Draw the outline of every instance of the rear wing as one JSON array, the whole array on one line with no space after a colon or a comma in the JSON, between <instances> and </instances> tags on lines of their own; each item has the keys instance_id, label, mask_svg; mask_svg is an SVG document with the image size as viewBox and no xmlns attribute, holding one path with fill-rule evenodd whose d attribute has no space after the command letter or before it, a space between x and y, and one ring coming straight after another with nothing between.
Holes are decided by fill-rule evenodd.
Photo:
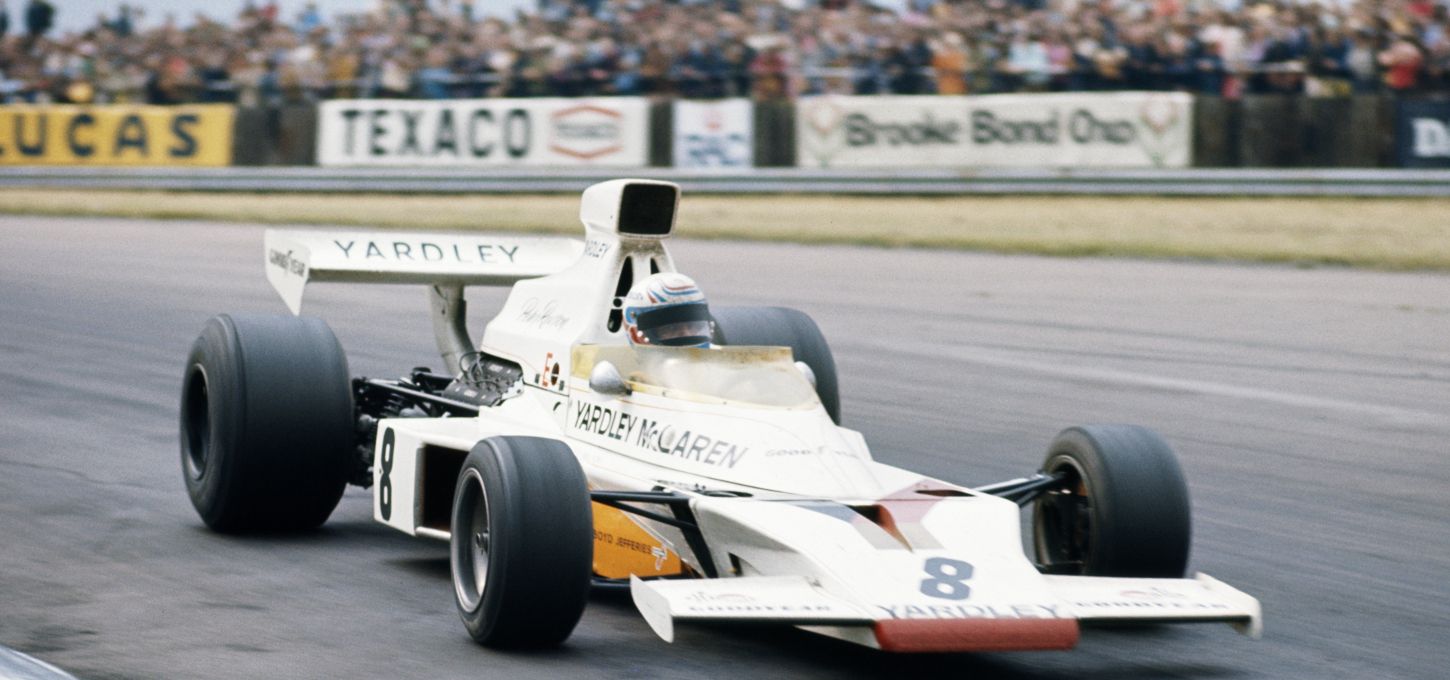
<instances>
[{"instance_id":1,"label":"rear wing","mask_svg":"<svg viewBox=\"0 0 1450 680\"><path fill-rule=\"evenodd\" d=\"M268 229L263 237L266 277L294 315L300 313L306 285L312 281L372 283L411 283L458 288L470 285L510 285L519 280L553 274L575 263L584 249L580 240L560 237L523 237L488 234L349 231L317 231Z\"/></svg>"}]
</instances>

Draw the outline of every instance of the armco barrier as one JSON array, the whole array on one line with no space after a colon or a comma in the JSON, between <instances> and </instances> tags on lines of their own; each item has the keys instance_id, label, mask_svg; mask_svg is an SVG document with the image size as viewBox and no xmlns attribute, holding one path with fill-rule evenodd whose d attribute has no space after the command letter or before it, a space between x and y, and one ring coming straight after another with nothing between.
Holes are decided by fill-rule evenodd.
<instances>
[{"instance_id":1,"label":"armco barrier","mask_svg":"<svg viewBox=\"0 0 1450 680\"><path fill-rule=\"evenodd\" d=\"M631 174L677 181L690 193L925 195L1018 194L1085 194L1090 195L1450 197L1450 170L1283 170L1207 169L1119 171L1111 170L1044 171L1038 170L1007 170L960 172L946 170L876 171L817 171L760 167L737 173L707 171L553 168L495 170L402 168L146 168L128 169L27 167L0 171L0 187L60 187L140 190L277 192L478 194L493 193L576 193L595 182Z\"/></svg>"}]
</instances>

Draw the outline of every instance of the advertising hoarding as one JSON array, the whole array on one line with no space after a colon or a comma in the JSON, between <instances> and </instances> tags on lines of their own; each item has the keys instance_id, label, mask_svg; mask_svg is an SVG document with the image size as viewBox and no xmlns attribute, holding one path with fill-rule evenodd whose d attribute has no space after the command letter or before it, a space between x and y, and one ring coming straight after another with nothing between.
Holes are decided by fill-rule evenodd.
<instances>
[{"instance_id":1,"label":"advertising hoarding","mask_svg":"<svg viewBox=\"0 0 1450 680\"><path fill-rule=\"evenodd\" d=\"M1066 93L965 96L827 96L802 98L796 118L798 166L816 168L839 167L1187 167L1191 161L1192 97L1183 93L1120 92L1116 93Z\"/></svg>"},{"instance_id":2,"label":"advertising hoarding","mask_svg":"<svg viewBox=\"0 0 1450 680\"><path fill-rule=\"evenodd\" d=\"M224 166L231 163L235 108L229 105L155 106L105 105L87 106L65 105L0 105L0 165L151 166Z\"/></svg>"},{"instance_id":3,"label":"advertising hoarding","mask_svg":"<svg viewBox=\"0 0 1450 680\"><path fill-rule=\"evenodd\" d=\"M543 98L539 99L411 100L337 100L321 103L318 118L318 164L325 166L387 165L392 166L597 166L640 167L647 164L648 102L641 98L605 98L583 99Z\"/></svg>"},{"instance_id":4,"label":"advertising hoarding","mask_svg":"<svg viewBox=\"0 0 1450 680\"><path fill-rule=\"evenodd\" d=\"M746 99L729 99L714 101L676 100L673 104L673 166L677 168L747 168L753 165L754 114L752 101Z\"/></svg>"},{"instance_id":5,"label":"advertising hoarding","mask_svg":"<svg viewBox=\"0 0 1450 680\"><path fill-rule=\"evenodd\" d=\"M1396 124L1396 153L1398 166L1414 168L1450 168L1450 100L1400 100L1397 105Z\"/></svg>"}]
</instances>

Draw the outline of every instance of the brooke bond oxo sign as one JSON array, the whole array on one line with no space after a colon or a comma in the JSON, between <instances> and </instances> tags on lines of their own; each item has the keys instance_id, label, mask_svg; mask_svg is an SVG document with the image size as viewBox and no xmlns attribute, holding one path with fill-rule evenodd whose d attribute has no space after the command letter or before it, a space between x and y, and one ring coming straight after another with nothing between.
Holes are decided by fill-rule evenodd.
<instances>
[{"instance_id":1,"label":"brooke bond oxo sign","mask_svg":"<svg viewBox=\"0 0 1450 680\"><path fill-rule=\"evenodd\" d=\"M1133 92L947 97L815 97L802 99L797 114L798 164L804 167L1186 167L1191 160L1192 98L1186 94Z\"/></svg>"}]
</instances>

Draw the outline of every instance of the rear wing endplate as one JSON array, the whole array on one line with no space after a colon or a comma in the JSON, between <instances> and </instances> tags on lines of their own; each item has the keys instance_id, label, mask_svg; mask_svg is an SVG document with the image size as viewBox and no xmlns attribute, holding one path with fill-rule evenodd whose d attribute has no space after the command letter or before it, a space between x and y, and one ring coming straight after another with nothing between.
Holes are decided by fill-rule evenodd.
<instances>
[{"instance_id":1,"label":"rear wing endplate","mask_svg":"<svg viewBox=\"0 0 1450 680\"><path fill-rule=\"evenodd\" d=\"M350 231L316 231L268 229L264 237L265 274L293 314L300 314L305 288L310 281L374 283L415 283L435 286L510 285L519 280L553 274L575 263L584 248L580 240L560 237L525 237L489 234Z\"/></svg>"}]
</instances>

